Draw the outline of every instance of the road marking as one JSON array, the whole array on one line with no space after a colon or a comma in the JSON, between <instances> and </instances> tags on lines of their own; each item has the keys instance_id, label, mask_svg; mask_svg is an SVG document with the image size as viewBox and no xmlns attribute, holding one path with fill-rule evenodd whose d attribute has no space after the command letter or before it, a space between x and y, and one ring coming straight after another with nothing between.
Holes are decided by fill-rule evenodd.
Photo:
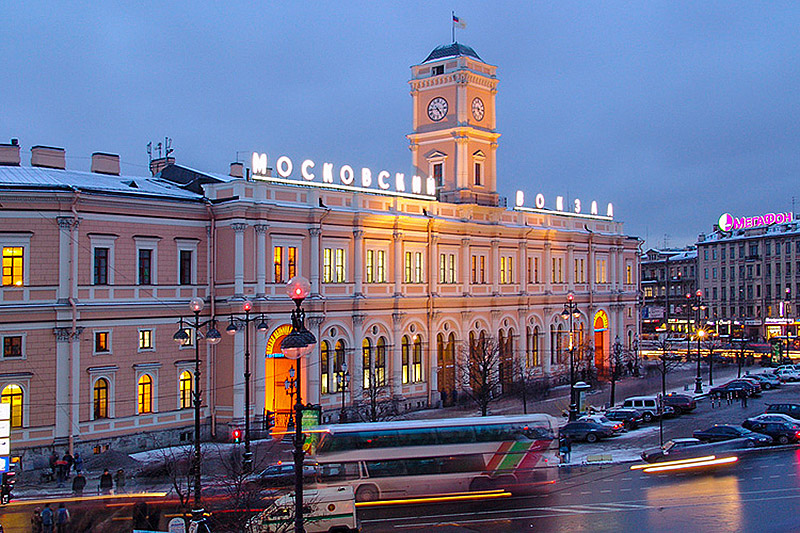
<instances>
[{"instance_id":1,"label":"road marking","mask_svg":"<svg viewBox=\"0 0 800 533\"><path fill-rule=\"evenodd\" d=\"M579 494L584 495L589 495L593 493L590 491L584 491Z\"/></svg>"},{"instance_id":2,"label":"road marking","mask_svg":"<svg viewBox=\"0 0 800 533\"><path fill-rule=\"evenodd\" d=\"M624 481L632 481L632 478L630 477L623 477L619 480Z\"/></svg>"},{"instance_id":3,"label":"road marking","mask_svg":"<svg viewBox=\"0 0 800 533\"><path fill-rule=\"evenodd\" d=\"M600 493L611 493L612 491L608 489L603 489L605 490L600 490Z\"/></svg>"},{"instance_id":4,"label":"road marking","mask_svg":"<svg viewBox=\"0 0 800 533\"><path fill-rule=\"evenodd\" d=\"M776 479L782 476L777 475L770 475L769 478L772 479Z\"/></svg>"},{"instance_id":5,"label":"road marking","mask_svg":"<svg viewBox=\"0 0 800 533\"><path fill-rule=\"evenodd\" d=\"M751 478L753 479L751 480L763 480L763 477L761 476L755 476Z\"/></svg>"},{"instance_id":6,"label":"road marking","mask_svg":"<svg viewBox=\"0 0 800 533\"><path fill-rule=\"evenodd\" d=\"M620 488L619 491L622 492L628 492L632 490L631 488Z\"/></svg>"}]
</instances>

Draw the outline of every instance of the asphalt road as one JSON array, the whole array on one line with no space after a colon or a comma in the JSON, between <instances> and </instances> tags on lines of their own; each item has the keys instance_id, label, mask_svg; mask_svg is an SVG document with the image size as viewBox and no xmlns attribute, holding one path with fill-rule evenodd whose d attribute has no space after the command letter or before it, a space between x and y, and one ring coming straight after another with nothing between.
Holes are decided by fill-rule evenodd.
<instances>
[{"instance_id":1,"label":"asphalt road","mask_svg":"<svg viewBox=\"0 0 800 533\"><path fill-rule=\"evenodd\" d=\"M578 467L561 469L561 477L549 493L530 497L513 497L466 503L444 503L359 510L364 532L430 531L435 532L485 532L498 533L527 531L572 532L580 531L617 533L632 532L675 532L690 531L694 533L745 532L771 533L800 531L800 448L790 447L743 453L735 465L705 472L655 475L630 470L628 464L603 467Z\"/></svg>"}]
</instances>

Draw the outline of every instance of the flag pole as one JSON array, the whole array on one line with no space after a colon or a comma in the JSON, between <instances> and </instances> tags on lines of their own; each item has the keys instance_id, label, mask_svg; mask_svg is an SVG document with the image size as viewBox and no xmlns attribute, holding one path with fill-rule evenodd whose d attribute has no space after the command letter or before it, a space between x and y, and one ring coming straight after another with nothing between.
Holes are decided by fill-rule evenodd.
<instances>
[{"instance_id":1,"label":"flag pole","mask_svg":"<svg viewBox=\"0 0 800 533\"><path fill-rule=\"evenodd\" d=\"M454 11L451 11L451 16L452 36L452 42L455 43L455 21L454 23L455 16Z\"/></svg>"}]
</instances>

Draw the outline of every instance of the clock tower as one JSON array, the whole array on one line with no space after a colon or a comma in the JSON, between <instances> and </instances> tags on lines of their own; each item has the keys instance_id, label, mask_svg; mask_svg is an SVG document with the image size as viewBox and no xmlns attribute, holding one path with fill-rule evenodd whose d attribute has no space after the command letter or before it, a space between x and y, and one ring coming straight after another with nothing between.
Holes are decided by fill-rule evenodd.
<instances>
[{"instance_id":1,"label":"clock tower","mask_svg":"<svg viewBox=\"0 0 800 533\"><path fill-rule=\"evenodd\" d=\"M435 48L422 63L412 66L411 93L413 101L413 133L408 135L414 168L421 175L433 176L437 184L437 195L441 201L455 203L470 203L494 206L498 205L496 174L496 158L497 140L500 135L495 128L496 67L485 63L471 47L458 43L453 43Z\"/></svg>"}]
</instances>

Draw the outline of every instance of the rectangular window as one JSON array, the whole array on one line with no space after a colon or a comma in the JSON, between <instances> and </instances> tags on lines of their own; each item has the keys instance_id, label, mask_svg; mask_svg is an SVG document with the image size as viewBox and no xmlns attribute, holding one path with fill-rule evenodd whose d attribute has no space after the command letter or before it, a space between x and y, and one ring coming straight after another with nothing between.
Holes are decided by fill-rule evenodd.
<instances>
[{"instance_id":1,"label":"rectangular window","mask_svg":"<svg viewBox=\"0 0 800 533\"><path fill-rule=\"evenodd\" d=\"M3 357L9 359L20 358L23 356L22 345L22 336L5 336L3 339Z\"/></svg>"},{"instance_id":2,"label":"rectangular window","mask_svg":"<svg viewBox=\"0 0 800 533\"><path fill-rule=\"evenodd\" d=\"M445 253L440 254L439 275L439 283L443 284L447 282L447 257Z\"/></svg>"},{"instance_id":3,"label":"rectangular window","mask_svg":"<svg viewBox=\"0 0 800 533\"><path fill-rule=\"evenodd\" d=\"M527 256L526 261L526 272L527 270L526 277L527 281L532 284L533 283L532 272L532 258Z\"/></svg>"},{"instance_id":4,"label":"rectangular window","mask_svg":"<svg viewBox=\"0 0 800 533\"><path fill-rule=\"evenodd\" d=\"M377 256L377 265L376 278L379 283L386 283L386 255L385 250L379 250Z\"/></svg>"},{"instance_id":5,"label":"rectangular window","mask_svg":"<svg viewBox=\"0 0 800 533\"><path fill-rule=\"evenodd\" d=\"M477 186L481 186L482 184L482 178L481 174L482 172L482 164L478 162L476 162L474 166L475 172L475 185Z\"/></svg>"},{"instance_id":6,"label":"rectangular window","mask_svg":"<svg viewBox=\"0 0 800 533\"><path fill-rule=\"evenodd\" d=\"M443 180L443 163L433 163L433 176L435 180L437 187L441 187L444 185Z\"/></svg>"},{"instance_id":7,"label":"rectangular window","mask_svg":"<svg viewBox=\"0 0 800 533\"><path fill-rule=\"evenodd\" d=\"M448 259L449 259L448 266L448 283L454 284L456 282L455 275L455 266L456 258L455 254L449 254Z\"/></svg>"},{"instance_id":8,"label":"rectangular window","mask_svg":"<svg viewBox=\"0 0 800 533\"><path fill-rule=\"evenodd\" d=\"M94 339L94 353L106 353L110 352L109 337L109 332L105 331L100 332L95 332Z\"/></svg>"},{"instance_id":9,"label":"rectangular window","mask_svg":"<svg viewBox=\"0 0 800 533\"><path fill-rule=\"evenodd\" d=\"M325 248L323 254L323 283L331 283L333 279L332 275L333 271L333 250L330 248Z\"/></svg>"},{"instance_id":10,"label":"rectangular window","mask_svg":"<svg viewBox=\"0 0 800 533\"><path fill-rule=\"evenodd\" d=\"M279 246L274 247L273 257L274 271L274 283L281 283L284 281L283 276L283 268L284 264L283 259L283 248Z\"/></svg>"},{"instance_id":11,"label":"rectangular window","mask_svg":"<svg viewBox=\"0 0 800 533\"><path fill-rule=\"evenodd\" d=\"M423 283L423 263L422 252L415 252L415 264L414 283Z\"/></svg>"},{"instance_id":12,"label":"rectangular window","mask_svg":"<svg viewBox=\"0 0 800 533\"><path fill-rule=\"evenodd\" d=\"M287 266L288 270L287 275L287 281L293 278L297 275L297 247L287 247Z\"/></svg>"},{"instance_id":13,"label":"rectangular window","mask_svg":"<svg viewBox=\"0 0 800 533\"><path fill-rule=\"evenodd\" d=\"M404 283L411 283L412 277L412 254L410 251L406 251L404 255Z\"/></svg>"},{"instance_id":14,"label":"rectangular window","mask_svg":"<svg viewBox=\"0 0 800 533\"><path fill-rule=\"evenodd\" d=\"M513 257L508 257L507 260L507 283L509 284L513 283Z\"/></svg>"},{"instance_id":15,"label":"rectangular window","mask_svg":"<svg viewBox=\"0 0 800 533\"><path fill-rule=\"evenodd\" d=\"M11 246L9 247L3 247L2 252L3 256L2 261L2 286L23 286L23 273L24 247Z\"/></svg>"},{"instance_id":16,"label":"rectangular window","mask_svg":"<svg viewBox=\"0 0 800 533\"><path fill-rule=\"evenodd\" d=\"M153 349L153 330L147 329L139 330L139 350L149 350Z\"/></svg>"},{"instance_id":17,"label":"rectangular window","mask_svg":"<svg viewBox=\"0 0 800 533\"><path fill-rule=\"evenodd\" d=\"M633 271L632 266L630 263L626 263L626 284L633 284Z\"/></svg>"},{"instance_id":18,"label":"rectangular window","mask_svg":"<svg viewBox=\"0 0 800 533\"><path fill-rule=\"evenodd\" d=\"M715 267L713 268L712 269L712 279L717 279L717 268Z\"/></svg>"},{"instance_id":19,"label":"rectangular window","mask_svg":"<svg viewBox=\"0 0 800 533\"><path fill-rule=\"evenodd\" d=\"M367 250L366 255L366 283L374 283L375 281L374 273L375 269L375 255L374 250Z\"/></svg>"},{"instance_id":20,"label":"rectangular window","mask_svg":"<svg viewBox=\"0 0 800 533\"><path fill-rule=\"evenodd\" d=\"M336 277L335 279L337 283L345 283L345 256L344 249L340 248L337 248L335 253L336 263L335 267Z\"/></svg>"},{"instance_id":21,"label":"rectangular window","mask_svg":"<svg viewBox=\"0 0 800 533\"><path fill-rule=\"evenodd\" d=\"M99 248L94 248L94 272L93 285L104 285L108 284L108 270L109 248Z\"/></svg>"},{"instance_id":22,"label":"rectangular window","mask_svg":"<svg viewBox=\"0 0 800 533\"><path fill-rule=\"evenodd\" d=\"M501 284L505 284L507 283L506 272L506 258L501 256L500 259L500 282Z\"/></svg>"},{"instance_id":23,"label":"rectangular window","mask_svg":"<svg viewBox=\"0 0 800 533\"><path fill-rule=\"evenodd\" d=\"M138 285L152 285L152 258L153 250L149 249L139 249L138 254Z\"/></svg>"},{"instance_id":24,"label":"rectangular window","mask_svg":"<svg viewBox=\"0 0 800 533\"><path fill-rule=\"evenodd\" d=\"M534 283L538 283L540 282L539 271L540 273L539 262L539 258L535 256L534 261Z\"/></svg>"},{"instance_id":25,"label":"rectangular window","mask_svg":"<svg viewBox=\"0 0 800 533\"><path fill-rule=\"evenodd\" d=\"M413 351L412 382L421 382L423 378L422 375L422 348L421 344L418 340L414 342Z\"/></svg>"},{"instance_id":26,"label":"rectangular window","mask_svg":"<svg viewBox=\"0 0 800 533\"><path fill-rule=\"evenodd\" d=\"M192 274L193 252L190 250L180 250L179 259L179 285L192 285Z\"/></svg>"},{"instance_id":27,"label":"rectangular window","mask_svg":"<svg viewBox=\"0 0 800 533\"><path fill-rule=\"evenodd\" d=\"M479 260L479 271L480 281L481 285L486 283L485 270L485 256L480 255Z\"/></svg>"},{"instance_id":28,"label":"rectangular window","mask_svg":"<svg viewBox=\"0 0 800 533\"><path fill-rule=\"evenodd\" d=\"M477 256L472 254L471 259L472 283L477 284L478 277L477 266Z\"/></svg>"},{"instance_id":29,"label":"rectangular window","mask_svg":"<svg viewBox=\"0 0 800 533\"><path fill-rule=\"evenodd\" d=\"M776 243L775 248L775 254L776 256L780 256L781 254L781 245L780 243ZM751 250L753 247L754 246L751 246Z\"/></svg>"}]
</instances>

